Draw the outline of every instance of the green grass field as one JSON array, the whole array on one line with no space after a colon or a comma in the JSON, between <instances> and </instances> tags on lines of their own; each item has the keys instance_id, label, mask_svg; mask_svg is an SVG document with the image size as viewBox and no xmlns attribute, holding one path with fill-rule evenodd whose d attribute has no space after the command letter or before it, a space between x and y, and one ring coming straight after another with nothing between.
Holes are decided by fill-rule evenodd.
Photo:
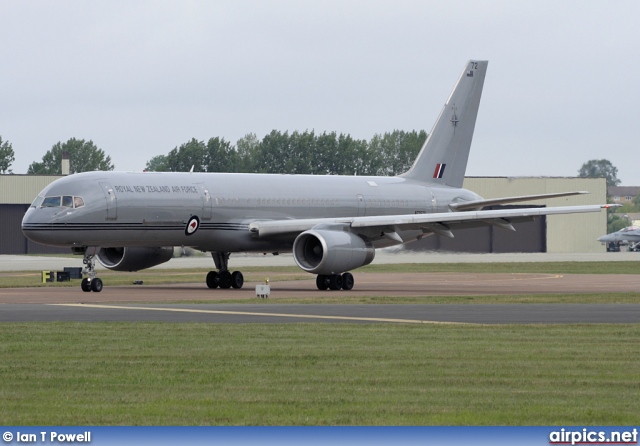
<instances>
[{"instance_id":1,"label":"green grass field","mask_svg":"<svg viewBox=\"0 0 640 446\"><path fill-rule=\"evenodd\" d=\"M637 425L640 402L640 325L571 325L501 326L357 324L270 324L62 323L35 324L0 323L0 399L0 423L4 425L597 425Z\"/></svg>"}]
</instances>

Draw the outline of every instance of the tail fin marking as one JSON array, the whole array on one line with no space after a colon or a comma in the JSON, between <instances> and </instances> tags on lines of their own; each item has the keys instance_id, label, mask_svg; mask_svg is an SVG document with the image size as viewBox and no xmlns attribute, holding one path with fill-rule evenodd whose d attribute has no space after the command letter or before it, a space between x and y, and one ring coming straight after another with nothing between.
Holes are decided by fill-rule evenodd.
<instances>
[{"instance_id":1,"label":"tail fin marking","mask_svg":"<svg viewBox=\"0 0 640 446\"><path fill-rule=\"evenodd\" d=\"M433 178L438 178L439 180L443 176L446 165L447 164L437 164L434 173Z\"/></svg>"}]
</instances>

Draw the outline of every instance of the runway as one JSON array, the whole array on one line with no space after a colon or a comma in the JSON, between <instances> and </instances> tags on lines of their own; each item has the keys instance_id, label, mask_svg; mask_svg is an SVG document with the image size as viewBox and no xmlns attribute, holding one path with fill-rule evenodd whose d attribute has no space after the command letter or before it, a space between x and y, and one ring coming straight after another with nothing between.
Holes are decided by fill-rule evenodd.
<instances>
[{"instance_id":1,"label":"runway","mask_svg":"<svg viewBox=\"0 0 640 446\"><path fill-rule=\"evenodd\" d=\"M351 291L317 291L313 275L307 280L273 282L269 303L255 297L255 283L247 283L242 290L210 290L203 284L185 284L161 286L106 286L101 293L83 293L78 287L70 288L65 287L0 289L0 322L53 321L128 321L243 323L338 322L367 323L465 323L469 324L614 323L640 323L640 304L458 304L429 304L429 296L521 295L526 294L617 293L640 291L640 277L633 275L494 274L446 273L419 273L387 274L354 272L357 288ZM424 297L424 304L411 305L377 304L354 305L340 304L321 304L324 296L335 296L351 296ZM306 304L277 304L277 300L292 297L310 302ZM246 304L224 304L215 302L230 299L247 300ZM202 301L207 303L194 305L187 301Z\"/></svg>"},{"instance_id":2,"label":"runway","mask_svg":"<svg viewBox=\"0 0 640 446\"><path fill-rule=\"evenodd\" d=\"M54 305L32 304L0 304L0 322L130 322L217 323L296 323L304 322L353 323L449 324L453 323L476 324L556 324L579 323L640 323L640 305L630 304L573 304L453 305L393 305L364 304L360 305L269 305L189 304L122 305L108 304L62 304Z\"/></svg>"}]
</instances>

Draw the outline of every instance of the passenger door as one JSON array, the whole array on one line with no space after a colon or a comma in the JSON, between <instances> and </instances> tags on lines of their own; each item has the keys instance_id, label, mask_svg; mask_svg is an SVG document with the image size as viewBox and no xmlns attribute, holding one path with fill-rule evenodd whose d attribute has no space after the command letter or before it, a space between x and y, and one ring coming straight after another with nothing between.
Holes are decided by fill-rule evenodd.
<instances>
[{"instance_id":1,"label":"passenger door","mask_svg":"<svg viewBox=\"0 0 640 446\"><path fill-rule=\"evenodd\" d=\"M105 182L99 182L100 185L105 196L106 202L106 220L117 220L117 196L115 195L115 191L109 183Z\"/></svg>"}]
</instances>

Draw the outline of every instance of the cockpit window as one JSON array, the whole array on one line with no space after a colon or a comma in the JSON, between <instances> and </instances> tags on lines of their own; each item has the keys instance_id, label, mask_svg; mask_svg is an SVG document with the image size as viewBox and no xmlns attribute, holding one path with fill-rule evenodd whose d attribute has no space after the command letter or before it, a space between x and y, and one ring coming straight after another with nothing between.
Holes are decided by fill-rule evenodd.
<instances>
[{"instance_id":1,"label":"cockpit window","mask_svg":"<svg viewBox=\"0 0 640 446\"><path fill-rule=\"evenodd\" d=\"M44 201L44 197L38 195L32 203L31 206L32 207L36 208L41 206L42 202Z\"/></svg>"},{"instance_id":2,"label":"cockpit window","mask_svg":"<svg viewBox=\"0 0 640 446\"><path fill-rule=\"evenodd\" d=\"M46 197L38 196L34 201L31 206L36 208L39 207L60 207L79 208L85 206L84 201L82 197L72 196L48 196Z\"/></svg>"},{"instance_id":3,"label":"cockpit window","mask_svg":"<svg viewBox=\"0 0 640 446\"><path fill-rule=\"evenodd\" d=\"M50 197L45 197L43 202L41 206L44 207L60 207L61 205L61 197L59 196L52 196Z\"/></svg>"}]
</instances>

